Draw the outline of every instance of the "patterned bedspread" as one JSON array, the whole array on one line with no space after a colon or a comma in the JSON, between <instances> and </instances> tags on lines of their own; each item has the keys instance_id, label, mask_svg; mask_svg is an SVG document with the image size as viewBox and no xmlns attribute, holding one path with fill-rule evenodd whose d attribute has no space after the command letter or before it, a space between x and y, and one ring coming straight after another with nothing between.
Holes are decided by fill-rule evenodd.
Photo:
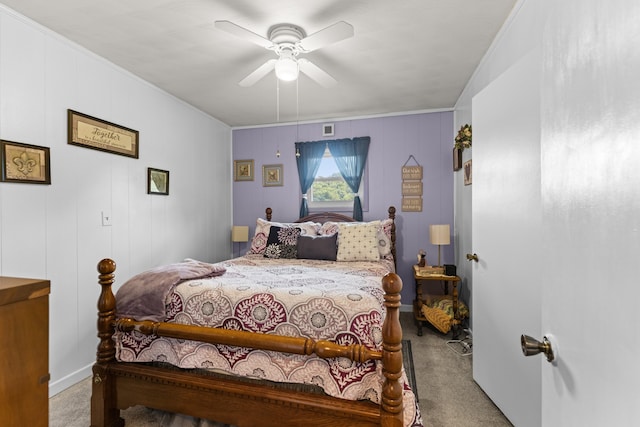
<instances>
[{"instance_id":1,"label":"patterned bedspread","mask_svg":"<svg viewBox=\"0 0 640 427\"><path fill-rule=\"evenodd\" d=\"M270 259L260 255L247 255L220 263L227 272L217 277L186 281L179 284L167 295L165 321L288 336L304 336L317 340L326 339L342 344L359 343L376 350L382 350L382 324L385 313L381 278L393 269L393 262L388 260L376 262L340 262L300 259ZM315 357L288 354L142 335L134 332L130 334L116 333L117 360L129 362L166 362L182 368L205 368L245 376L280 382L318 385L329 395L351 400L367 399L379 403L383 379L380 362L356 363L344 358L322 359ZM405 384L405 426L420 425L413 394Z\"/></svg>"}]
</instances>

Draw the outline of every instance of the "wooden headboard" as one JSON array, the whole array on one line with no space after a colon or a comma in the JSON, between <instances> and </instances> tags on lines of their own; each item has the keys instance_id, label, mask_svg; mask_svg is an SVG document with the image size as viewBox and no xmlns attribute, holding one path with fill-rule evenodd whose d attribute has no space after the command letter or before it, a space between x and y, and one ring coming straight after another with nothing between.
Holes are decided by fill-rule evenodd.
<instances>
[{"instance_id":1,"label":"wooden headboard","mask_svg":"<svg viewBox=\"0 0 640 427\"><path fill-rule=\"evenodd\" d=\"M338 222L355 222L354 218L342 214L330 212L323 212L319 213L314 213L306 216L295 221L300 223L310 221L314 222L323 223L331 221ZM394 206L390 206L388 210L388 218L395 220L395 214L396 210ZM273 211L271 207L267 207L265 211L267 221L272 221L272 215Z\"/></svg>"},{"instance_id":2,"label":"wooden headboard","mask_svg":"<svg viewBox=\"0 0 640 427\"><path fill-rule=\"evenodd\" d=\"M322 212L320 213L314 213L299 219L293 222L299 223L311 221L323 224L330 221L337 222L356 222L353 218L343 214L328 212ZM267 221L272 221L272 208L268 207L265 211Z\"/></svg>"}]
</instances>

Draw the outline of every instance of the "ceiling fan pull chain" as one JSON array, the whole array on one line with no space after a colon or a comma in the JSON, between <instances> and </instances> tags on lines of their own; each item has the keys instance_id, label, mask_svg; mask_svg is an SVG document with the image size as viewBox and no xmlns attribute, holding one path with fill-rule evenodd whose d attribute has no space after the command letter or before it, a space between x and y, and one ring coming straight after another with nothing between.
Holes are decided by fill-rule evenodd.
<instances>
[{"instance_id":1,"label":"ceiling fan pull chain","mask_svg":"<svg viewBox=\"0 0 640 427\"><path fill-rule=\"evenodd\" d=\"M296 141L299 142L299 80L296 80Z\"/></svg>"}]
</instances>

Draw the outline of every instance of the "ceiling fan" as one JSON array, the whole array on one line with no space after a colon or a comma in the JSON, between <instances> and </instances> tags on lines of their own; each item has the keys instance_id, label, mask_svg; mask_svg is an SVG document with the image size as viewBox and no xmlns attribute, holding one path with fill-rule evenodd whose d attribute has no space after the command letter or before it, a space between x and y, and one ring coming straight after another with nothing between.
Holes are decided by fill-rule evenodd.
<instances>
[{"instance_id":1,"label":"ceiling fan","mask_svg":"<svg viewBox=\"0 0 640 427\"><path fill-rule=\"evenodd\" d=\"M273 58L267 61L239 82L240 86L247 87L251 86L274 70L278 79L285 81L292 81L297 79L299 70L324 87L329 87L334 85L338 82L326 72L305 58L301 58L298 56L354 36L353 26L344 21L340 21L311 35L307 36L303 29L293 24L279 24L271 27L266 38L229 21L215 21L215 27L267 49L275 52L278 58Z\"/></svg>"}]
</instances>

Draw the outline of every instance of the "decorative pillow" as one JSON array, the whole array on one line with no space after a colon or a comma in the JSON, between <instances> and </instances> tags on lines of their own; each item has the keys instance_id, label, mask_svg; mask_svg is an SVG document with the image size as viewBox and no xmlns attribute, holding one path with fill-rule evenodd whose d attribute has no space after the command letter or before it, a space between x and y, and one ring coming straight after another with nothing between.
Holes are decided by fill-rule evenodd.
<instances>
[{"instance_id":1,"label":"decorative pillow","mask_svg":"<svg viewBox=\"0 0 640 427\"><path fill-rule=\"evenodd\" d=\"M380 257L377 245L377 231L379 227L379 220L367 223L339 223L338 228L338 244L337 261L377 261Z\"/></svg>"},{"instance_id":2,"label":"decorative pillow","mask_svg":"<svg viewBox=\"0 0 640 427\"><path fill-rule=\"evenodd\" d=\"M297 258L297 242L301 232L300 228L290 227L280 227L271 225L269 235L264 253L264 257L271 258Z\"/></svg>"},{"instance_id":3,"label":"decorative pillow","mask_svg":"<svg viewBox=\"0 0 640 427\"><path fill-rule=\"evenodd\" d=\"M338 233L328 236L305 236L301 235L298 239L297 246L297 258L302 259L330 260L335 262L337 254L337 241Z\"/></svg>"},{"instance_id":4,"label":"decorative pillow","mask_svg":"<svg viewBox=\"0 0 640 427\"><path fill-rule=\"evenodd\" d=\"M377 233L377 242L380 258L385 259L393 259L391 251L391 227L393 223L393 219L387 219L380 221L374 221L363 224L379 223L379 227ZM331 235L338 232L339 222L325 222L320 228L318 234L323 235Z\"/></svg>"},{"instance_id":5,"label":"decorative pillow","mask_svg":"<svg viewBox=\"0 0 640 427\"><path fill-rule=\"evenodd\" d=\"M322 224L318 232L319 235L327 236L331 235L339 233L338 232L338 227L339 223L337 222L336 222L329 221Z\"/></svg>"},{"instance_id":6,"label":"decorative pillow","mask_svg":"<svg viewBox=\"0 0 640 427\"><path fill-rule=\"evenodd\" d=\"M273 222L258 218L256 223L256 227L253 239L252 238L251 246L248 252L250 254L264 254L265 248L266 248L271 226L286 227L293 227L301 229L301 235L316 235L320 228L320 224L315 222L293 223L285 223Z\"/></svg>"},{"instance_id":7,"label":"decorative pillow","mask_svg":"<svg viewBox=\"0 0 640 427\"><path fill-rule=\"evenodd\" d=\"M393 259L393 256L391 252L391 228L393 223L393 219L386 219L381 221L377 233L378 249L381 258L386 259Z\"/></svg>"}]
</instances>

